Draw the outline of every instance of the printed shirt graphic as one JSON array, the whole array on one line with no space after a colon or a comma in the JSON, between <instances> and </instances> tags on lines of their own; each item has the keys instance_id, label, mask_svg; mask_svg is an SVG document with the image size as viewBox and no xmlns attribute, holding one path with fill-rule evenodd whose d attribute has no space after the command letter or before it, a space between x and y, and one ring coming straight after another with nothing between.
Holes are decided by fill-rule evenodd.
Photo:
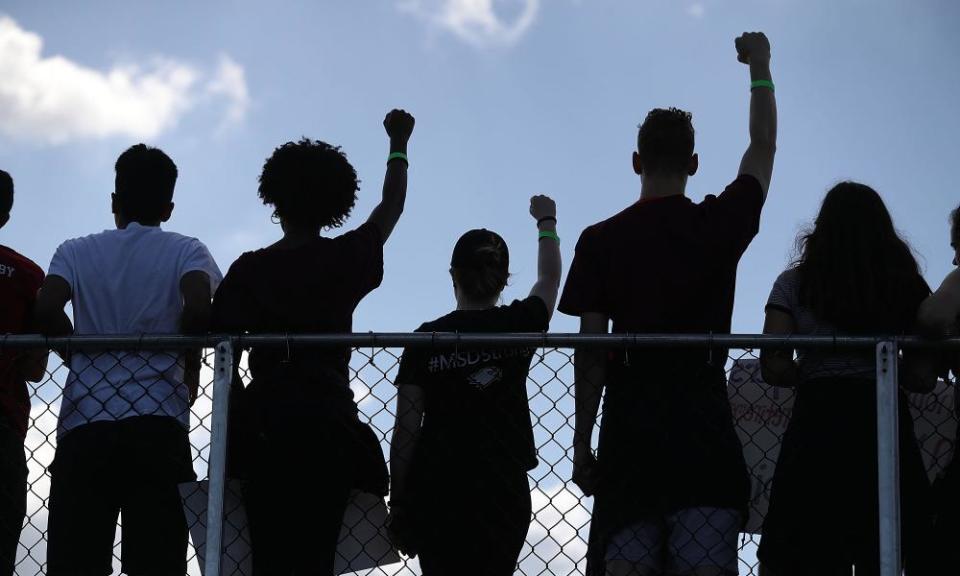
<instances>
[{"instance_id":1,"label":"printed shirt graphic","mask_svg":"<svg viewBox=\"0 0 960 576\"><path fill-rule=\"evenodd\" d=\"M62 277L71 287L75 335L176 334L182 309L181 278L194 270L208 274L213 292L223 277L208 250L198 239L131 222L125 229L110 230L64 242L57 250L51 262L49 274ZM189 426L188 392L183 382L182 362L177 351L137 352L112 351L100 353L74 353L70 360L70 371L64 391L58 427L59 435L81 425L96 421L109 421L144 415L161 415L176 418L185 427Z\"/></svg>"},{"instance_id":2,"label":"printed shirt graphic","mask_svg":"<svg viewBox=\"0 0 960 576\"><path fill-rule=\"evenodd\" d=\"M483 466L506 470L535 468L537 462L526 385L534 350L527 348L503 348L411 349L404 352L396 380L397 387L418 386L424 390L425 410L422 437L423 452L429 459L429 467L441 469ZM417 332L450 332L473 333L502 332L541 332L548 329L546 304L538 297L532 296L508 305L489 309L456 311L418 328Z\"/></svg>"},{"instance_id":3,"label":"printed shirt graphic","mask_svg":"<svg viewBox=\"0 0 960 576\"><path fill-rule=\"evenodd\" d=\"M0 334L12 334L23 333L27 328L28 320L44 277L43 271L33 262L10 248L0 245ZM30 402L26 381L16 374L15 361L19 351L2 351L0 355L0 416L23 437L25 437L29 418Z\"/></svg>"}]
</instances>

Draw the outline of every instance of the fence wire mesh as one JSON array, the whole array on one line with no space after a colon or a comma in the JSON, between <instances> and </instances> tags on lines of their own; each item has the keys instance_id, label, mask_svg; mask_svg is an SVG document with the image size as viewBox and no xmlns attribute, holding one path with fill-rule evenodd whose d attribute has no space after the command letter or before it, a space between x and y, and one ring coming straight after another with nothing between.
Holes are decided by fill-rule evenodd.
<instances>
[{"instance_id":1,"label":"fence wire mesh","mask_svg":"<svg viewBox=\"0 0 960 576\"><path fill-rule=\"evenodd\" d=\"M51 504L102 515L113 509L112 568L118 574L123 546L123 518L114 512L123 498L137 499L138 494L111 494L124 485L125 467L146 466L165 477L186 480L176 452L149 436L141 438L127 432L109 440L126 448L124 461L102 455L99 460L84 451L107 437L95 434L74 446L73 462L99 466L100 487L83 486L64 492L71 498L51 498L51 464L59 457L54 473L69 478L67 455L58 451L58 419L60 428L60 450L90 424L101 419L123 418L131 408L171 414L184 399L185 389L157 386L159 380L177 381L185 360L178 352L136 352L138 339L130 338L128 352L80 352L77 344L69 349L74 373L97 374L82 396L63 399L71 368L57 353L51 353L44 379L29 385L29 426L23 445L27 463L25 517L17 551L15 573L24 576L47 573L48 518ZM516 572L527 576L584 574L593 504L571 480L574 426L574 351L572 347L530 348L531 362L525 385L538 464L526 473L530 497L529 526L516 563ZM743 576L760 574L756 553L783 434L789 424L795 398L794 390L769 386L762 381L757 348L731 349L724 365L727 397L751 481L749 517L737 537L737 569ZM397 375L403 348L353 347L349 379L361 422L370 424L387 462L397 414ZM953 456L957 417L953 382L940 381L931 393L909 395L910 413L928 476L932 481ZM395 576L421 573L418 559L391 556L380 535L368 525L382 523L385 512L376 498L354 499L345 517L337 569L348 570L363 556L389 563L359 573ZM200 480L207 479L213 414L213 351L207 348L202 355L196 400L189 409L189 465ZM225 507L223 574L250 574L250 554L241 482L228 481ZM188 538L186 575L201 575L206 517L206 484L191 483L179 494L187 503ZM108 388L115 392L123 383L127 391L122 404L102 401ZM461 509L477 495L463 489L456 501L445 503L453 510ZM26 347L23 342L0 346L0 354L21 355ZM248 385L250 378L245 354L239 364L240 379ZM16 503L20 495L9 491L0 497ZM132 396L128 384L139 379L142 385ZM65 435L62 430L69 419L78 426ZM831 531L828 517L821 530ZM281 469L274 471L281 478L287 473ZM306 460L321 455L301 454ZM448 526L447 530L458 531L464 527ZM705 534L696 530L693 541ZM288 502L296 507L296 494Z\"/></svg>"}]
</instances>

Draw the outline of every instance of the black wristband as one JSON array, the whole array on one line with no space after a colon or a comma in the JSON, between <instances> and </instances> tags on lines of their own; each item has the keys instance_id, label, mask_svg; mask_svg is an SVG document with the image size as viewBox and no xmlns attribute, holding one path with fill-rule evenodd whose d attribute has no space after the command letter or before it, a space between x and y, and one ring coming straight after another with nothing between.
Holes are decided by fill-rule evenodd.
<instances>
[{"instance_id":1,"label":"black wristband","mask_svg":"<svg viewBox=\"0 0 960 576\"><path fill-rule=\"evenodd\" d=\"M543 222L550 220L548 221L554 221L552 222L557 223L557 218L552 216L546 216L548 217L544 217L537 220L537 224L538 228Z\"/></svg>"}]
</instances>

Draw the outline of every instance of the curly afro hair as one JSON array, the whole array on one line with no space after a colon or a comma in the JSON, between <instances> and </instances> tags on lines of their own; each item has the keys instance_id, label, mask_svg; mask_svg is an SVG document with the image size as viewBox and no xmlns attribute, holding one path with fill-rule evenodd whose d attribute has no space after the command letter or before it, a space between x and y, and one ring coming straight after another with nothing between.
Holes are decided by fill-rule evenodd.
<instances>
[{"instance_id":1,"label":"curly afro hair","mask_svg":"<svg viewBox=\"0 0 960 576\"><path fill-rule=\"evenodd\" d=\"M274 206L274 215L285 221L305 226L318 226L325 229L340 227L349 216L356 202L359 183L356 171L340 148L321 141L303 138L297 142L288 142L277 148L266 161L259 179L259 196L265 205Z\"/></svg>"}]
</instances>

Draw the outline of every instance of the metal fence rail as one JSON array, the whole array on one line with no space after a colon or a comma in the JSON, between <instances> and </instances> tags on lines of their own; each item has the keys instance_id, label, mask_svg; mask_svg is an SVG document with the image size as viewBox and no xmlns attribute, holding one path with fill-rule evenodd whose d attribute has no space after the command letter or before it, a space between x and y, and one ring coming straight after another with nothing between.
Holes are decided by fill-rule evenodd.
<instances>
[{"instance_id":1,"label":"metal fence rail","mask_svg":"<svg viewBox=\"0 0 960 576\"><path fill-rule=\"evenodd\" d=\"M224 554L203 554L203 567L191 543L187 574L228 574L245 559L230 557L230 538L236 538L230 508L224 508L229 489L226 474L229 391L235 358L241 357L241 375L247 380L245 352L250 346L306 350L351 347L350 383L363 420L373 426L387 458L396 408L396 389L393 385L403 348L454 349L486 346L535 349L526 387L540 464L529 473L534 514L517 569L522 574L583 574L592 503L571 481L573 426L573 348L599 348L613 350L711 349L728 353L726 368L733 415L754 483L748 532L740 536L740 574L758 574L756 524L765 512L770 480L779 448L779 436L788 421L793 392L763 385L757 364L757 351L766 347L860 352L876 357L881 549L882 575L898 574L900 563L897 416L898 388L897 373L899 350L921 348L960 351L960 338L934 342L913 338L869 337L781 337L754 335L652 335L359 333L353 334L289 335L130 336L45 338L38 336L0 336L0 353L13 354L36 348L53 349L44 382L31 385L30 426L25 444L29 469L27 514L17 560L17 575L45 574L47 515L50 491L49 467L55 455L63 389L71 367L60 357L100 358L105 379L118 377L110 371L129 366L131 353L182 363L181 351L204 348L198 401L191 408L189 432L194 469L200 478L208 480L204 541L206 550L223 550ZM932 478L952 457L956 425L951 383L945 382L929 396L909 396L919 439ZM368 572L388 575L419 574L418 561L405 559ZM117 535L115 570L119 570L120 533Z\"/></svg>"}]
</instances>

